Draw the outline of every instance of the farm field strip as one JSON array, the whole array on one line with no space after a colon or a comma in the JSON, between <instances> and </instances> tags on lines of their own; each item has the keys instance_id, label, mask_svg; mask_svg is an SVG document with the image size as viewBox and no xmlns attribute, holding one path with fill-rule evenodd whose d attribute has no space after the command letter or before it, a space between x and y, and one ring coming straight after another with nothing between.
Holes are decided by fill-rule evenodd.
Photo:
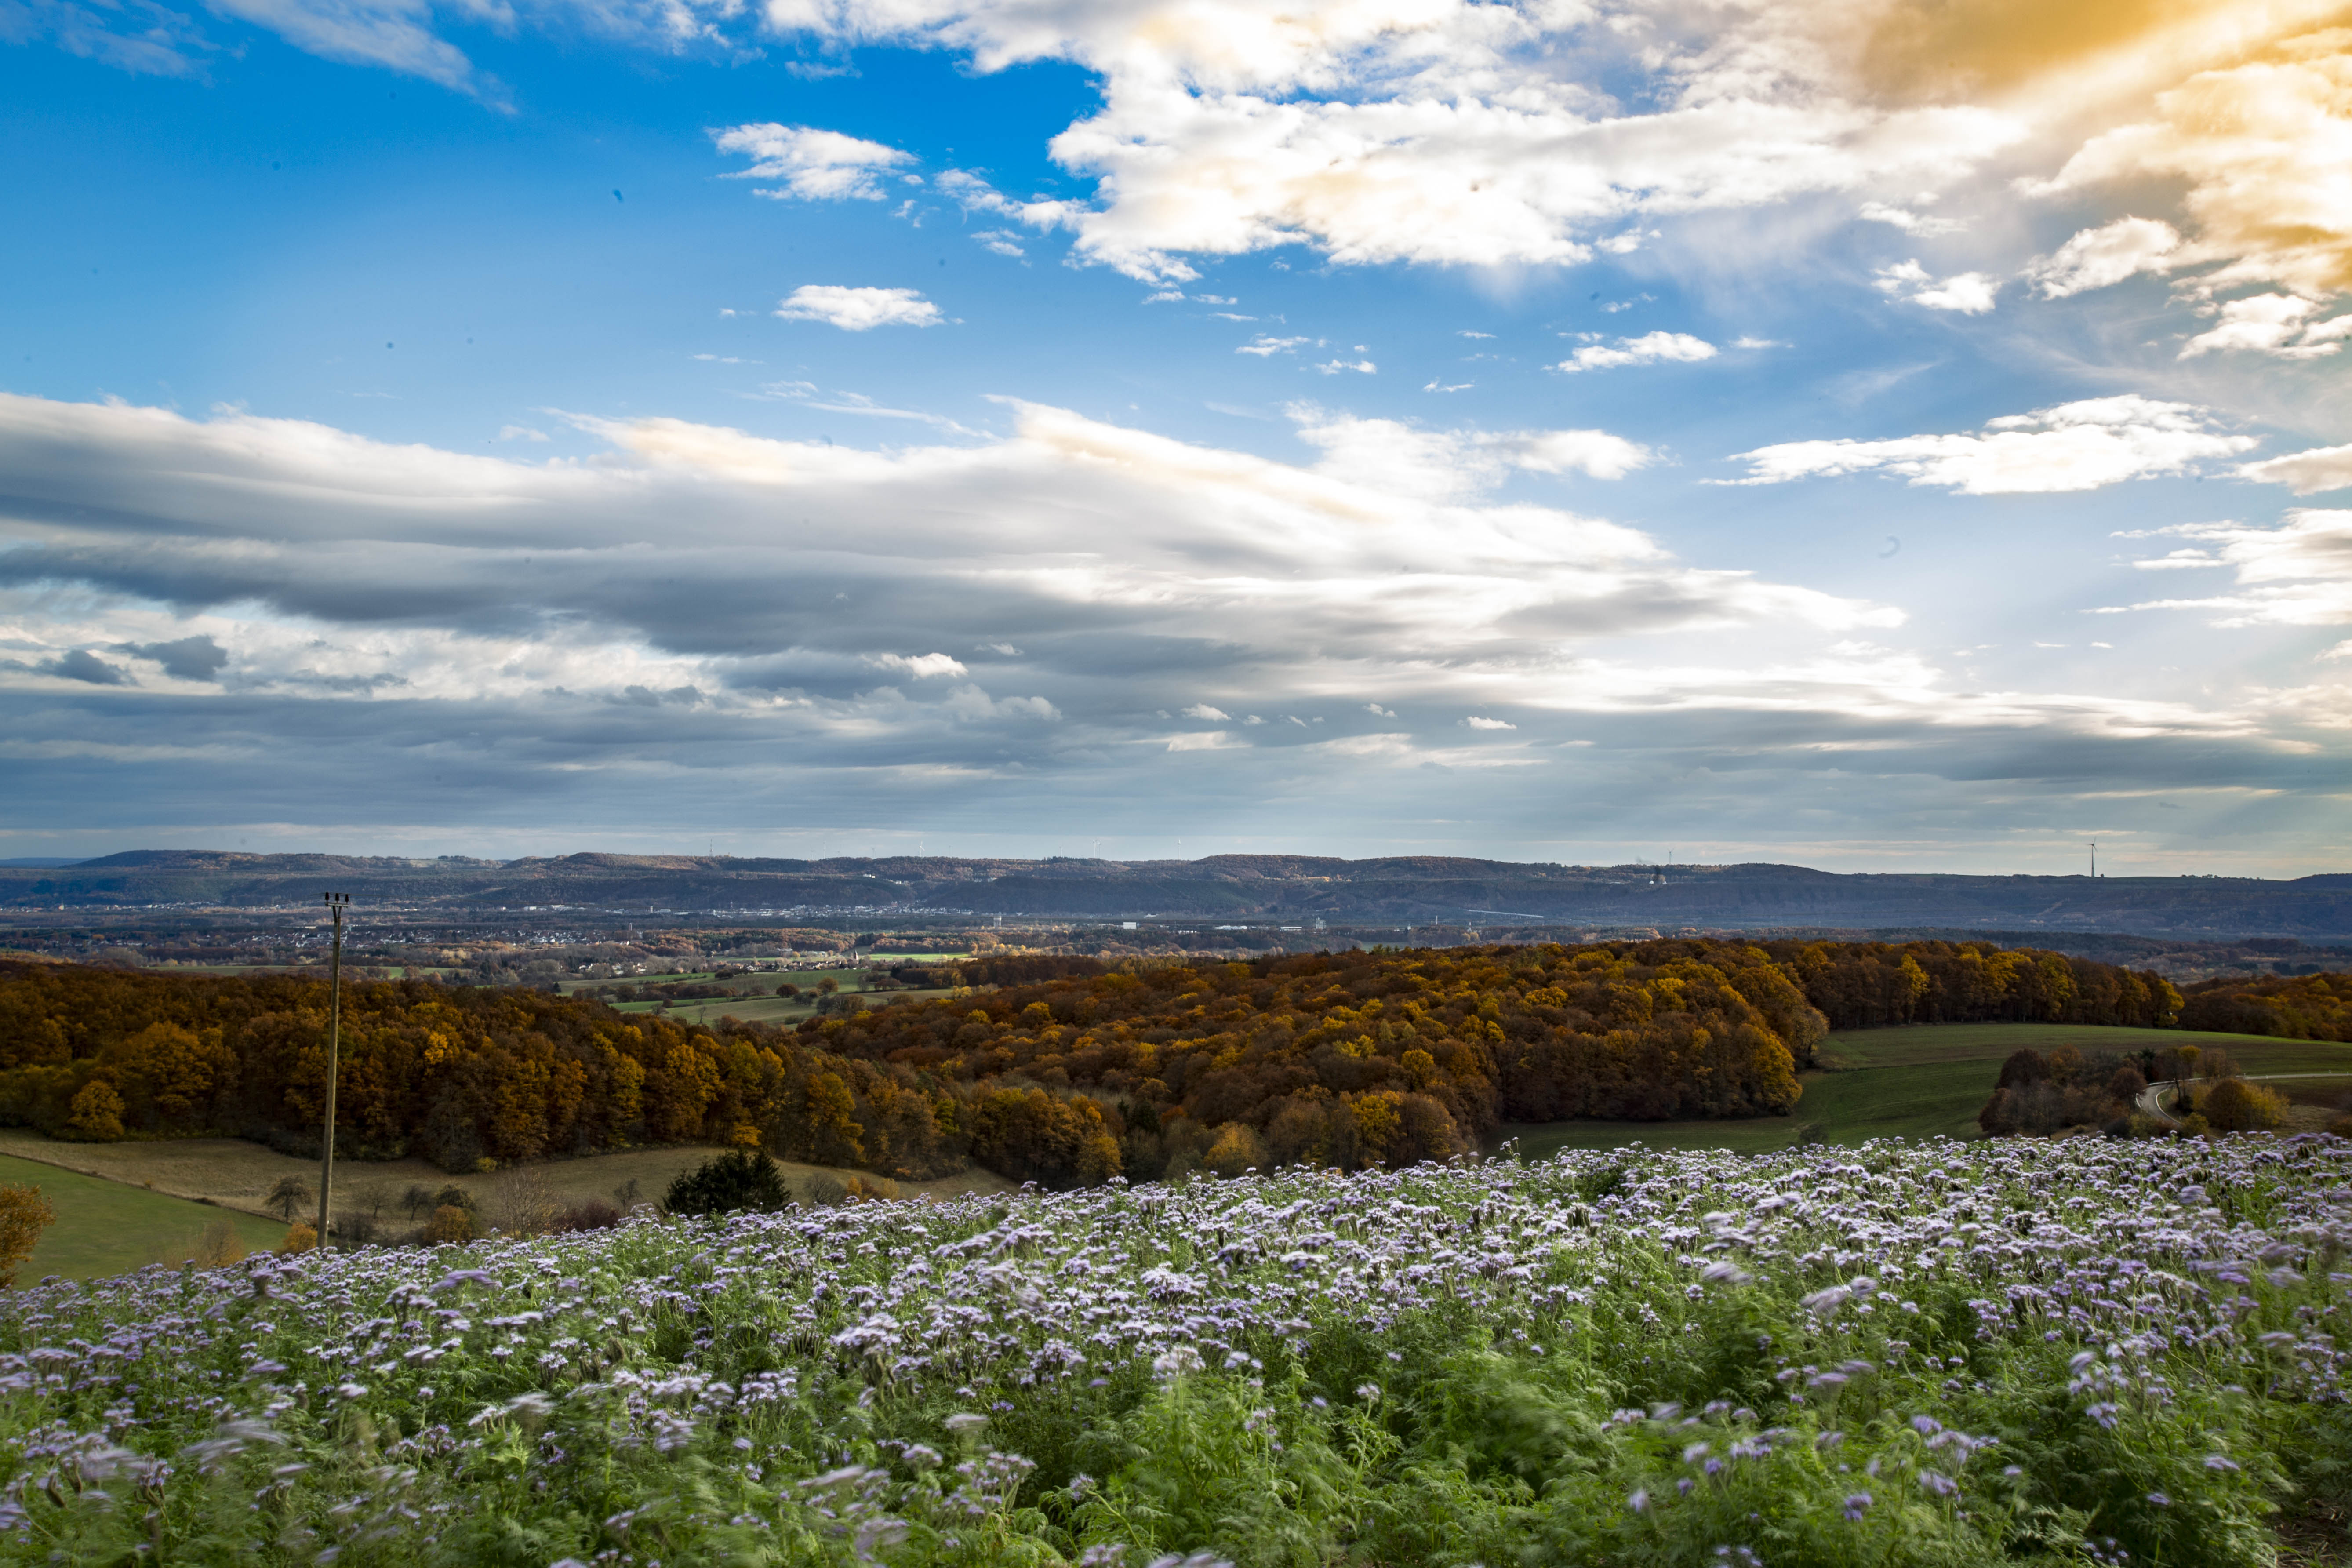
<instances>
[{"instance_id":1,"label":"farm field strip","mask_svg":"<svg viewBox=\"0 0 2352 1568\"><path fill-rule=\"evenodd\" d=\"M1112 1564L1203 1551L1246 1568L1297 1563L1636 1562L1676 1565L2158 1562L2179 1568L2254 1568L2273 1559L2277 1513L2352 1456L2345 1254L2352 1246L2352 1142L2237 1138L2213 1141L1896 1142L1762 1156L1589 1153L1344 1176L1325 1173L667 1223L532 1242L337 1255L25 1290L0 1300L0 1560L112 1562L143 1542L163 1555L343 1565L589 1562L625 1568L746 1563Z\"/></svg>"},{"instance_id":2,"label":"farm field strip","mask_svg":"<svg viewBox=\"0 0 2352 1568\"><path fill-rule=\"evenodd\" d=\"M2175 1048L2186 1045L2225 1049L2249 1074L2337 1068L2352 1076L2352 1046L2240 1035L2067 1025L1950 1024L1832 1032L1817 1047L1823 1059L1848 1065L1800 1076L1804 1091L1790 1117L1643 1123L1592 1121L1504 1126L1501 1136L1517 1140L1524 1157L1541 1157L1561 1148L1618 1148L1637 1143L1657 1148L1718 1149L1754 1154L1786 1148L1810 1133L1833 1143L1854 1144L1874 1137L1978 1136L1975 1116L1997 1083L1999 1064L2018 1048L2050 1051L2069 1044L2085 1054Z\"/></svg>"},{"instance_id":3,"label":"farm field strip","mask_svg":"<svg viewBox=\"0 0 2352 1568\"><path fill-rule=\"evenodd\" d=\"M286 1221L268 1215L262 1201L282 1177L315 1184L319 1164L236 1139L163 1140L107 1144L60 1143L22 1129L0 1129L0 1179L60 1191L88 1184L108 1194L128 1194L163 1208L127 1211L154 1215L134 1240L118 1244L108 1235L117 1211L101 1205L59 1205L59 1221L43 1237L45 1271L82 1279L139 1268L159 1248L221 1215L232 1215L249 1245L275 1245L285 1236ZM634 1181L646 1199L657 1198L674 1178L725 1150L713 1146L664 1146L540 1163L524 1167L557 1200L607 1199ZM397 1195L412 1185L464 1188L485 1216L496 1216L502 1173L450 1174L420 1159L392 1162L337 1161L339 1210L375 1194L383 1198L388 1224L403 1223ZM942 1197L1011 1190L1013 1183L976 1169L936 1181L897 1183L899 1192L912 1197ZM788 1185L804 1202L820 1180L873 1179L870 1173L778 1161Z\"/></svg>"}]
</instances>

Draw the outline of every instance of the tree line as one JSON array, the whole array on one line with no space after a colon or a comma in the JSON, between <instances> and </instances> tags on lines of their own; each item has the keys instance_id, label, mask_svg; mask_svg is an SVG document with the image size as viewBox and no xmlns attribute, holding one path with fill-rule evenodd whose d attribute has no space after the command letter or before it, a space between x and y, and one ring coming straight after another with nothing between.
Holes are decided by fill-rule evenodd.
<instances>
[{"instance_id":1,"label":"tree line","mask_svg":"<svg viewBox=\"0 0 2352 1568\"><path fill-rule=\"evenodd\" d=\"M614 1011L593 999L401 980L346 986L337 1151L360 1159L419 1154L453 1172L645 1144L714 1143L917 1180L977 1164L1055 1186L1307 1162L1350 1169L1444 1158L1470 1148L1505 1121L1758 1116L1790 1112L1817 1044L1832 1026L2002 1018L2158 1026L2175 1022L2182 998L2162 977L2063 955L1967 943L1749 943L1694 939L1634 943L1359 952L1203 963L1024 957L977 960L962 976L983 992L814 1017L791 1029L727 1019L709 1026ZM0 964L0 1121L81 1140L223 1133L314 1154L323 1100L327 986L316 978L187 976L47 964Z\"/></svg>"},{"instance_id":2,"label":"tree line","mask_svg":"<svg viewBox=\"0 0 2352 1568\"><path fill-rule=\"evenodd\" d=\"M2326 973L2290 978L2221 978L2193 984L2188 990L2182 1013L2183 1027L2320 1041L2352 1042L2352 975Z\"/></svg>"},{"instance_id":3,"label":"tree line","mask_svg":"<svg viewBox=\"0 0 2352 1568\"><path fill-rule=\"evenodd\" d=\"M964 1167L952 1097L902 1068L838 1057L771 1026L700 1027L524 988L454 987L420 980L345 985L338 1095L338 1154L366 1160L418 1154L452 1172L645 1144L763 1144L787 1158L926 1177ZM87 1141L213 1133L255 1139L292 1153L316 1154L323 1113L328 986L318 978L179 976L52 964L0 964L0 1121Z\"/></svg>"}]
</instances>

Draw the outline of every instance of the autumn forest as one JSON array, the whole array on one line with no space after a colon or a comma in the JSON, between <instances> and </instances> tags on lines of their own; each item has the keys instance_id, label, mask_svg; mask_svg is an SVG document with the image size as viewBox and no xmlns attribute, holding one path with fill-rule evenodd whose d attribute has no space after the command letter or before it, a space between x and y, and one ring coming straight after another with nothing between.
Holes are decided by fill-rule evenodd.
<instances>
[{"instance_id":1,"label":"autumn forest","mask_svg":"<svg viewBox=\"0 0 2352 1568\"><path fill-rule=\"evenodd\" d=\"M2193 987L2187 999L2162 977L2054 953L1968 943L1797 943L1674 940L1620 944L1354 952L1202 965L1011 955L973 960L955 997L838 1012L787 1028L726 1019L706 1027L524 988L475 988L425 981L365 982L345 989L338 1153L362 1159L419 1154L454 1172L651 1143L759 1145L778 1156L919 1179L978 1165L1052 1187L1307 1163L1353 1169L1444 1158L1475 1146L1507 1122L1770 1116L1792 1111L1816 1047L1832 1027L1989 1020L2221 1027L2326 1039L2352 1036L2352 1001L2329 991L2329 977ZM0 1121L82 1141L220 1133L315 1153L323 1099L326 985L311 978L213 978L56 964L0 965Z\"/></svg>"}]
</instances>

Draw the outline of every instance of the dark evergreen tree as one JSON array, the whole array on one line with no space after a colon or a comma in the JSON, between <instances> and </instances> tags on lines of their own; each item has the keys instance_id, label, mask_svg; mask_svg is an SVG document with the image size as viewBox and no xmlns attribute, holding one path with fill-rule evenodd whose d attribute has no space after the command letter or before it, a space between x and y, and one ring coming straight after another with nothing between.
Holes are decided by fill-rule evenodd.
<instances>
[{"instance_id":1,"label":"dark evergreen tree","mask_svg":"<svg viewBox=\"0 0 2352 1568\"><path fill-rule=\"evenodd\" d=\"M772 1212L788 1206L792 1201L776 1163L760 1150L745 1149L721 1153L673 1181L665 1195L665 1206L671 1215L695 1215L741 1211Z\"/></svg>"}]
</instances>

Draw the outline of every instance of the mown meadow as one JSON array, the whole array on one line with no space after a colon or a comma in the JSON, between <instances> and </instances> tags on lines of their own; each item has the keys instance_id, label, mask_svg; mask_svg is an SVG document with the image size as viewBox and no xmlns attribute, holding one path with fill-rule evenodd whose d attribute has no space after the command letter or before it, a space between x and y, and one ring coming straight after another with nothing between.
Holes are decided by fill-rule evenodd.
<instances>
[{"instance_id":1,"label":"mown meadow","mask_svg":"<svg viewBox=\"0 0 2352 1568\"><path fill-rule=\"evenodd\" d=\"M2352 1141L2313 1137L1876 1142L1759 1155L1592 1152L1339 1174L1330 1171L679 1220L528 1241L305 1255L23 1289L0 1300L0 1561L318 1564L1150 1563L1169 1558L1237 1563L2235 1564L2342 1559L2339 1505L2352 1479L2346 1251L2352 1243Z\"/></svg>"}]
</instances>

